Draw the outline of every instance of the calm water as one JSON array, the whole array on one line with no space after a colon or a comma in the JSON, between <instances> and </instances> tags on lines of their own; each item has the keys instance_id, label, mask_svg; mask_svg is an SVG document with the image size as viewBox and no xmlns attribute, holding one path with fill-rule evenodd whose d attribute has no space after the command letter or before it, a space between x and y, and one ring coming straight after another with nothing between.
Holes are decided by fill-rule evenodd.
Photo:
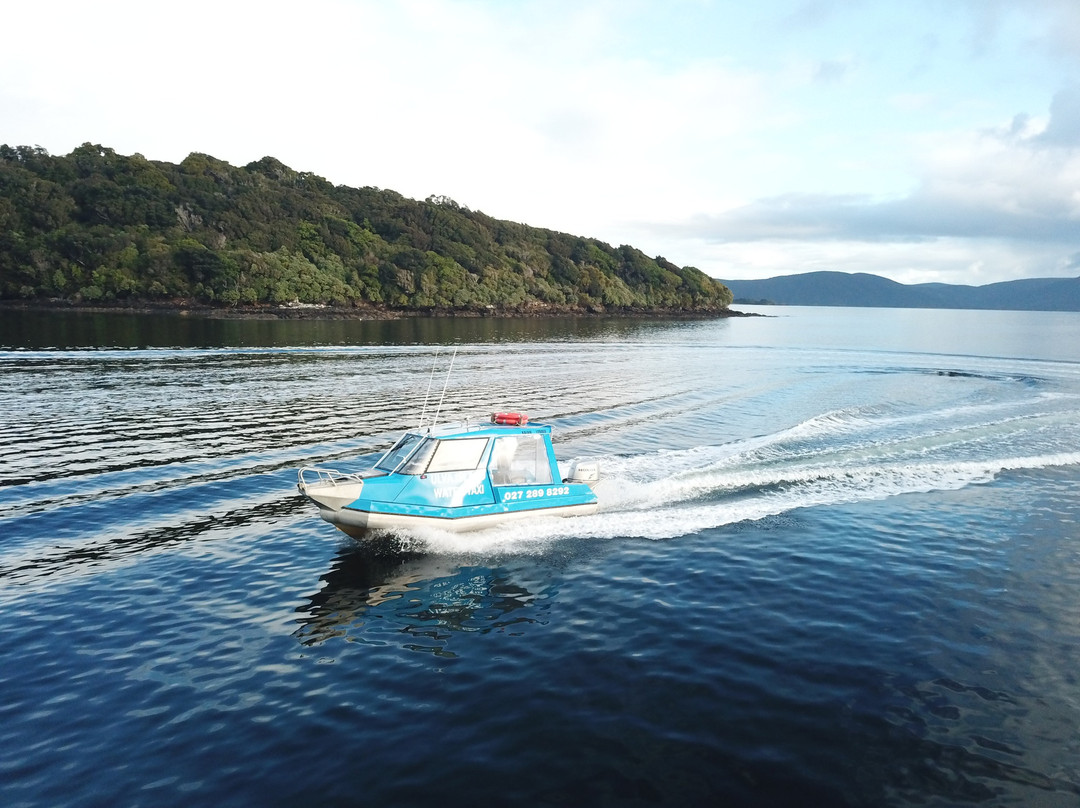
<instances>
[{"instance_id":1,"label":"calm water","mask_svg":"<svg viewBox=\"0 0 1080 808\"><path fill-rule=\"evenodd\" d=\"M6 806L225 805L1080 805L1080 314L782 308L763 318L700 322L600 321L219 322L186 318L1 313L0 345L0 803ZM605 477L597 516L536 522L466 536L390 534L362 547L323 522L295 490L295 468L311 462L350 468L414 424L435 360L445 369L456 345L443 419L515 408L554 425L560 459L599 457Z\"/></svg>"}]
</instances>

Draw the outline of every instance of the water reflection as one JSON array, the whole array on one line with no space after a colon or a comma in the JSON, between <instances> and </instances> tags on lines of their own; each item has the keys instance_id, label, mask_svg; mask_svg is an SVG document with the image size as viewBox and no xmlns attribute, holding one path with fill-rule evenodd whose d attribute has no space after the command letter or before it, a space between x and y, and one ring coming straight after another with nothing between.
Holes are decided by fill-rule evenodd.
<instances>
[{"instance_id":1,"label":"water reflection","mask_svg":"<svg viewBox=\"0 0 1080 808\"><path fill-rule=\"evenodd\" d=\"M330 570L321 578L322 588L298 608L300 626L293 634L304 646L317 646L335 638L364 642L399 642L404 648L447 657L457 656L448 646L458 633L520 632L531 623L545 624L550 592L535 592L513 580L509 569L462 564L444 557L408 553L376 543L348 546L339 551ZM397 634L392 641L386 633Z\"/></svg>"},{"instance_id":2,"label":"water reflection","mask_svg":"<svg viewBox=\"0 0 1080 808\"><path fill-rule=\"evenodd\" d=\"M269 347L327 345L429 345L457 343L492 343L553 340L558 342L618 338L671 328L687 321L609 317L406 317L390 320L326 319L318 320L224 319L185 315L174 312L86 312L57 310L43 311L7 309L0 318L0 346L15 349L67 349L90 346L119 348L256 346Z\"/></svg>"}]
</instances>

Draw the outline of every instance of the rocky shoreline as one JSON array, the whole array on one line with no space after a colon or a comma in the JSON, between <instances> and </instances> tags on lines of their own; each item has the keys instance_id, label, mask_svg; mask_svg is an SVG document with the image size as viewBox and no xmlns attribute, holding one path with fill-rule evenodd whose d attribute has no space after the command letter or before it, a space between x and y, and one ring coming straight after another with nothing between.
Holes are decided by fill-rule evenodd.
<instances>
[{"instance_id":1,"label":"rocky shoreline","mask_svg":"<svg viewBox=\"0 0 1080 808\"><path fill-rule=\"evenodd\" d=\"M398 309L368 304L339 306L324 304L307 304L216 306L185 300L157 301L132 301L92 304L64 299L30 300L0 300L0 309L132 314L167 314L219 319L274 320L391 320L415 317L489 318L604 317L701 319L764 316L730 309L650 309L560 306L537 303L506 307L462 308Z\"/></svg>"}]
</instances>

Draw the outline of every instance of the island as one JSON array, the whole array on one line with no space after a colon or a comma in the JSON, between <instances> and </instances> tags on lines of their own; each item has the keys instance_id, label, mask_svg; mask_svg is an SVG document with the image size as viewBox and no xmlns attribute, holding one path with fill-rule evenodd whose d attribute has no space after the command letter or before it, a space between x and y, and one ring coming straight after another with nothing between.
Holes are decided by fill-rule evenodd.
<instances>
[{"instance_id":1,"label":"island","mask_svg":"<svg viewBox=\"0 0 1080 808\"><path fill-rule=\"evenodd\" d=\"M733 316L731 290L695 267L681 267L628 245L613 247L601 241L494 218L440 195L418 201L384 188L338 186L315 174L295 171L271 156L238 168L206 154L192 153L178 165L125 154L88 142L62 157L38 147L0 145L0 301L8 305L167 307L259 316L397 316L410 313L467 315L642 314Z\"/></svg>"}]
</instances>

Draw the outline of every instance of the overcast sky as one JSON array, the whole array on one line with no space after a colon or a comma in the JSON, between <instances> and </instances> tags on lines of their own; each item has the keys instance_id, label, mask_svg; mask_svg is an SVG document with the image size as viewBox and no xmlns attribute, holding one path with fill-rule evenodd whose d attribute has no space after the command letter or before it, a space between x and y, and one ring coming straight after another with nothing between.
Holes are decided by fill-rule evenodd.
<instances>
[{"instance_id":1,"label":"overcast sky","mask_svg":"<svg viewBox=\"0 0 1080 808\"><path fill-rule=\"evenodd\" d=\"M759 278L823 269L880 274L902 282L986 283L1023 277L1080 276L1080 0L398 0L196 0L151 3L144 0L37 0L3 4L0 56L0 143L39 146L62 155L86 141L172 163L200 151L240 166L268 155L339 184L388 188L419 200L438 193L489 215L635 247L720 278Z\"/></svg>"}]
</instances>

